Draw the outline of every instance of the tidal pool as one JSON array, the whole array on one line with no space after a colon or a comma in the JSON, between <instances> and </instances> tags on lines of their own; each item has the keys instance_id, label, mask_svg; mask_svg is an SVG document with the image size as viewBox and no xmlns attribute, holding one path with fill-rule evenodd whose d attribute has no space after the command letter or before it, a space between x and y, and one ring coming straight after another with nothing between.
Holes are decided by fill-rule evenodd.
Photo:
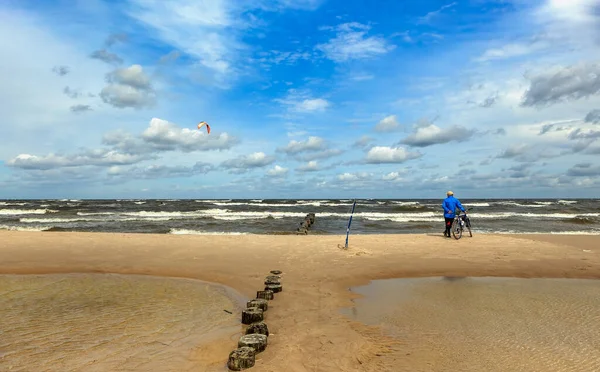
<instances>
[{"instance_id":1,"label":"tidal pool","mask_svg":"<svg viewBox=\"0 0 600 372\"><path fill-rule=\"evenodd\" d=\"M346 316L363 323L380 326L385 335L394 337L400 343L393 355L398 370L425 371L547 371L600 371L600 280L557 279L475 278L470 277L460 278L436 277L429 278L394 279L373 281L369 285L351 289L364 297L355 300L355 307L343 310Z\"/></svg>"},{"instance_id":2,"label":"tidal pool","mask_svg":"<svg viewBox=\"0 0 600 372\"><path fill-rule=\"evenodd\" d=\"M0 371L182 371L190 369L190 356L193 351L215 338L228 337L240 329L239 316L244 299L229 288L195 280L129 275L97 274L70 274L66 275L0 275Z\"/></svg>"}]
</instances>

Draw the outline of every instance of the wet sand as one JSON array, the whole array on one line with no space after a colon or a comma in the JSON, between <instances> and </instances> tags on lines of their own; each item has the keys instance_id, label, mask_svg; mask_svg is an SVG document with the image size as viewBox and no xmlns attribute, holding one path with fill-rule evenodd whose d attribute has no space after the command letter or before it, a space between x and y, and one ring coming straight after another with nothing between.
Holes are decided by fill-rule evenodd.
<instances>
[{"instance_id":1,"label":"wet sand","mask_svg":"<svg viewBox=\"0 0 600 372\"><path fill-rule=\"evenodd\" d=\"M40 371L42 367L46 370L59 371L113 371L117 370L140 371L180 371L195 370L189 363L190 349L209 343L213 339L225 336L240 329L236 314L246 305L233 293L224 288L195 280L112 274L52 274L48 275L0 275L0 329L2 333L0 340L0 370Z\"/></svg>"},{"instance_id":2,"label":"wet sand","mask_svg":"<svg viewBox=\"0 0 600 372\"><path fill-rule=\"evenodd\" d=\"M400 341L406 357L397 359L397 368L415 371L482 371L499 372L508 370L525 371L600 371L600 280L580 279L457 278L434 277L430 278L392 279L377 281L353 290L366 297L355 300L357 306L343 311L345 315L362 322L380 326L383 332Z\"/></svg>"},{"instance_id":3,"label":"wet sand","mask_svg":"<svg viewBox=\"0 0 600 372\"><path fill-rule=\"evenodd\" d=\"M249 297L254 297L256 290L261 289L265 274L272 269L283 270L284 291L271 302L266 316L272 334L267 350L259 355L254 371L397 371L399 365L420 368L429 356L423 354L423 359L406 356L407 345L382 332L381 328L351 320L342 313L341 309L353 306L352 300L361 296L351 292L348 288L368 284L370 280L394 278L445 276L472 276L543 278L600 278L600 236L542 236L477 235L457 241L433 235L383 235L351 236L349 250L339 249L344 243L344 236L185 236L138 234L0 232L0 274L99 273L138 274L199 279L224 284ZM187 360L200 372L224 367L229 353L236 345L236 331L191 349ZM503 371L520 371L519 365L507 360ZM523 333L535 332L523 325ZM429 371L445 371L441 366ZM481 352L490 351L481 345ZM220 365L211 364L220 359ZM446 348L451 355L454 349Z\"/></svg>"}]
</instances>

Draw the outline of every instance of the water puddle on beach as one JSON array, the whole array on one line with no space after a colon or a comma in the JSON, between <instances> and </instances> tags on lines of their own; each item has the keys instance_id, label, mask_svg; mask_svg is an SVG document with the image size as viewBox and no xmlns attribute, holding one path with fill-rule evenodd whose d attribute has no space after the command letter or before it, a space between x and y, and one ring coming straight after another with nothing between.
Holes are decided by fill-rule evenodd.
<instances>
[{"instance_id":1,"label":"water puddle on beach","mask_svg":"<svg viewBox=\"0 0 600 372\"><path fill-rule=\"evenodd\" d=\"M243 303L241 298L229 288L195 280L127 275L99 274L69 274L65 275L0 275L0 370L5 371L179 371L198 370L213 362L214 354L198 361L197 355L199 348L213 340L227 339L241 330L238 319ZM222 371L228 352L220 362Z\"/></svg>"},{"instance_id":2,"label":"water puddle on beach","mask_svg":"<svg viewBox=\"0 0 600 372\"><path fill-rule=\"evenodd\" d=\"M424 371L538 371L542 372L567 371L600 371L600 280L558 279L468 278L439 277L381 280L351 290L364 296L355 300L356 306L342 311L347 316L365 324L381 326L384 333L399 341L398 351L388 356L397 370Z\"/></svg>"}]
</instances>

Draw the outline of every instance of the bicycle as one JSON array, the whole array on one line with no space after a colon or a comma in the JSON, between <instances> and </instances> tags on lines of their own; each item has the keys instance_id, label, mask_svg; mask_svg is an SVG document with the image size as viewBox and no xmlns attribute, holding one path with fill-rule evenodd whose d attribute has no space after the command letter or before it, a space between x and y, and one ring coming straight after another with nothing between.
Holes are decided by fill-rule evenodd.
<instances>
[{"instance_id":1,"label":"bicycle","mask_svg":"<svg viewBox=\"0 0 600 372\"><path fill-rule=\"evenodd\" d=\"M463 214L460 213L456 215L452 223L452 234L455 239L458 240L462 237L463 231L466 227L469 233L469 236L472 237L472 233L470 220L465 211ZM466 209L467 211L471 209Z\"/></svg>"}]
</instances>

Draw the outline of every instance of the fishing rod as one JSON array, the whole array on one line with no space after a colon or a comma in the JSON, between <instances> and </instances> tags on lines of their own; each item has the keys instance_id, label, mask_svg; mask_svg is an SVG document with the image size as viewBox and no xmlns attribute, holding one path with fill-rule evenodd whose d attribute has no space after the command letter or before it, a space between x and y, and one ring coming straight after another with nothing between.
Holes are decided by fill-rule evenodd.
<instances>
[{"instance_id":1,"label":"fishing rod","mask_svg":"<svg viewBox=\"0 0 600 372\"><path fill-rule=\"evenodd\" d=\"M350 228L352 220L353 215L355 208L356 203L356 199L354 199L354 200L350 217L348 222L346 234L345 249L349 248L348 247L348 243Z\"/></svg>"}]
</instances>

